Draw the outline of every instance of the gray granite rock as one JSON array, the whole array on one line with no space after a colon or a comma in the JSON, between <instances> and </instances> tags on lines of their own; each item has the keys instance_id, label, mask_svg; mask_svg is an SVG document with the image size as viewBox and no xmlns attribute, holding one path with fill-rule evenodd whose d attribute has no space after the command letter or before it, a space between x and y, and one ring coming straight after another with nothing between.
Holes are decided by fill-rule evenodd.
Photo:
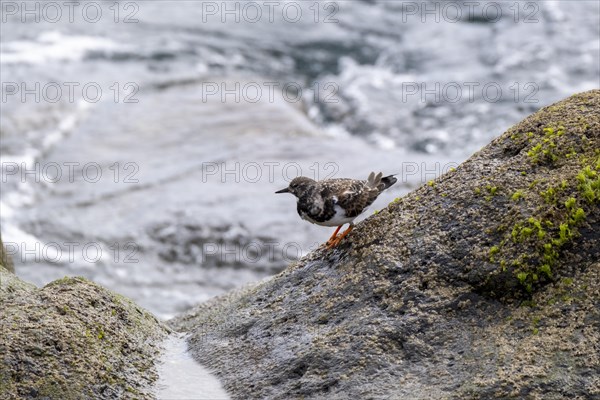
<instances>
[{"instance_id":1,"label":"gray granite rock","mask_svg":"<svg viewBox=\"0 0 600 400\"><path fill-rule=\"evenodd\" d=\"M177 329L191 333L189 344L196 359L215 372L235 399L349 399L448 399L485 398L580 399L600 397L600 206L600 89L576 95L545 108L516 125L451 172L423 186L363 222L334 250L318 249L273 278L212 300L170 322Z\"/></svg>"}]
</instances>

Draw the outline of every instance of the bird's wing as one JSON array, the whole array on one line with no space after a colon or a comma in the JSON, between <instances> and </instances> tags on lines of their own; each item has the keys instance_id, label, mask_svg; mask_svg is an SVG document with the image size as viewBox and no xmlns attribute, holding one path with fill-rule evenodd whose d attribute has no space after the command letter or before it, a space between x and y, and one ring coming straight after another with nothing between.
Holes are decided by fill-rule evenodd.
<instances>
[{"instance_id":1,"label":"bird's wing","mask_svg":"<svg viewBox=\"0 0 600 400\"><path fill-rule=\"evenodd\" d=\"M362 213L377 197L379 193L378 189L370 187L366 181L353 180L347 184L342 192L337 195L338 199L337 203L346 210L346 216L351 217L355 217Z\"/></svg>"}]
</instances>

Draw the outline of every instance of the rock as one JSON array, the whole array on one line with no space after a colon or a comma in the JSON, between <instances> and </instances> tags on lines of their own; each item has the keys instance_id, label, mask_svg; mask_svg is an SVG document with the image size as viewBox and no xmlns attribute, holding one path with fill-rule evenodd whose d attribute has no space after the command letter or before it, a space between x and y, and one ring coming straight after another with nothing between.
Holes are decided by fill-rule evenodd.
<instances>
[{"instance_id":1,"label":"rock","mask_svg":"<svg viewBox=\"0 0 600 400\"><path fill-rule=\"evenodd\" d=\"M22 281L0 266L0 308L2 315L0 324L0 399L81 399L150 398L154 397L153 383L157 380L155 363L160 351L160 342L167 334L168 330L150 314L134 304L129 300L83 278L66 278L52 282L41 289Z\"/></svg>"},{"instance_id":2,"label":"rock","mask_svg":"<svg viewBox=\"0 0 600 400\"><path fill-rule=\"evenodd\" d=\"M234 398L301 398L308 399L387 398L433 399L498 398L591 398L600 396L600 294L600 207L600 89L575 95L541 110L517 124L451 172L423 186L358 225L339 247L331 251L320 248L269 280L213 300L171 321L174 328L191 333L189 343L195 358L217 374Z\"/></svg>"},{"instance_id":3,"label":"rock","mask_svg":"<svg viewBox=\"0 0 600 400\"><path fill-rule=\"evenodd\" d=\"M1 236L0 237L0 265L9 271L14 273L15 271L13 262L9 254L7 254L6 250L4 247Z\"/></svg>"}]
</instances>

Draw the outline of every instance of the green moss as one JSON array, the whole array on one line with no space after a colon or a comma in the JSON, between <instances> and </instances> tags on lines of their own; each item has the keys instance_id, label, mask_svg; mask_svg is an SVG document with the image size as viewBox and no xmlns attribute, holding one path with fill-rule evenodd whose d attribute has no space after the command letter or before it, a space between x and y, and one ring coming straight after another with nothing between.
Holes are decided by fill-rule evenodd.
<instances>
[{"instance_id":1,"label":"green moss","mask_svg":"<svg viewBox=\"0 0 600 400\"><path fill-rule=\"evenodd\" d=\"M492 246L489 251L490 261L493 262L494 262L494 256L499 253L500 249L498 246Z\"/></svg>"},{"instance_id":2,"label":"green moss","mask_svg":"<svg viewBox=\"0 0 600 400\"><path fill-rule=\"evenodd\" d=\"M565 156L567 159L576 157L578 153L577 153L573 147L571 147L570 150Z\"/></svg>"},{"instance_id":3,"label":"green moss","mask_svg":"<svg viewBox=\"0 0 600 400\"><path fill-rule=\"evenodd\" d=\"M557 198L566 187L566 181L563 180L560 185L548 187L546 191L542 191L539 193L542 197L546 203L553 203L555 202Z\"/></svg>"},{"instance_id":4,"label":"green moss","mask_svg":"<svg viewBox=\"0 0 600 400\"><path fill-rule=\"evenodd\" d=\"M541 272L545 274L550 278L552 277L552 273L551 268L549 264L544 264L539 268L540 272Z\"/></svg>"},{"instance_id":5,"label":"green moss","mask_svg":"<svg viewBox=\"0 0 600 400\"><path fill-rule=\"evenodd\" d=\"M487 185L486 188L489 194L493 196L496 195L497 189L498 191L498 187L490 185Z\"/></svg>"},{"instance_id":6,"label":"green moss","mask_svg":"<svg viewBox=\"0 0 600 400\"><path fill-rule=\"evenodd\" d=\"M517 278L518 279L520 283L524 284L525 283L527 279L529 274L526 272L520 272L516 274Z\"/></svg>"},{"instance_id":7,"label":"green moss","mask_svg":"<svg viewBox=\"0 0 600 400\"><path fill-rule=\"evenodd\" d=\"M476 188L474 189L474 193L478 196L484 193L487 193L484 198L486 202L490 202L497 193L499 188L490 184L487 184L483 189L481 188Z\"/></svg>"},{"instance_id":8,"label":"green moss","mask_svg":"<svg viewBox=\"0 0 600 400\"><path fill-rule=\"evenodd\" d=\"M511 197L511 201L512 200L516 202L523 198L523 191L521 190L516 190Z\"/></svg>"},{"instance_id":9,"label":"green moss","mask_svg":"<svg viewBox=\"0 0 600 400\"><path fill-rule=\"evenodd\" d=\"M575 209L572 215L572 220L574 224L578 224L584 221L586 217L586 215L585 211L581 208L576 208L578 209Z\"/></svg>"},{"instance_id":10,"label":"green moss","mask_svg":"<svg viewBox=\"0 0 600 400\"><path fill-rule=\"evenodd\" d=\"M533 335L537 335L539 332L539 327L541 320L542 319L538 316L533 316L533 318L531 320L532 333Z\"/></svg>"},{"instance_id":11,"label":"green moss","mask_svg":"<svg viewBox=\"0 0 600 400\"><path fill-rule=\"evenodd\" d=\"M98 326L97 329L97 337L100 341L101 340L105 338L105 333L101 326Z\"/></svg>"},{"instance_id":12,"label":"green moss","mask_svg":"<svg viewBox=\"0 0 600 400\"><path fill-rule=\"evenodd\" d=\"M571 209L575 206L576 200L574 197L569 197L564 203L566 208L570 210Z\"/></svg>"},{"instance_id":13,"label":"green moss","mask_svg":"<svg viewBox=\"0 0 600 400\"><path fill-rule=\"evenodd\" d=\"M596 165L595 170L589 165L585 167L579 172L577 176L578 186L579 191L583 197L588 203L592 203L600 199L600 174L597 173L596 169L600 170L599 166L600 162L600 158Z\"/></svg>"},{"instance_id":14,"label":"green moss","mask_svg":"<svg viewBox=\"0 0 600 400\"><path fill-rule=\"evenodd\" d=\"M506 237L497 244L490 247L488 261L499 264L501 271L505 271L510 264L517 280L526 291L531 292L534 284L543 279L554 279L554 270L559 261L562 249L574 241L579 235L578 227L586 222L586 205L600 200L600 191L599 174L594 165L585 165L576 175L575 179L568 180L564 179L557 185L549 186L537 193L544 202L539 203L534 215L517 220L512 227L508 239L512 244L510 250L506 249L508 243ZM523 190L517 190L510 199L517 201L524 197ZM512 212L521 213L520 208L515 208ZM532 198L534 205L536 198Z\"/></svg>"},{"instance_id":15,"label":"green moss","mask_svg":"<svg viewBox=\"0 0 600 400\"><path fill-rule=\"evenodd\" d=\"M563 278L562 281L563 285L567 286L571 286L573 283L573 279L571 278Z\"/></svg>"},{"instance_id":16,"label":"green moss","mask_svg":"<svg viewBox=\"0 0 600 400\"><path fill-rule=\"evenodd\" d=\"M530 237L535 234L539 239L543 239L545 237L546 233L542 225L542 221L539 220L531 216L526 223L519 223L515 224L511 232L511 237L513 242L518 243L522 242L526 239Z\"/></svg>"},{"instance_id":17,"label":"green moss","mask_svg":"<svg viewBox=\"0 0 600 400\"><path fill-rule=\"evenodd\" d=\"M536 164L544 162L553 163L557 161L561 155L557 150L557 143L559 138L564 135L564 127L560 126L557 128L547 127L543 129L544 135L537 140L536 144L527 151L527 155L532 163ZM528 135L530 143L534 141L534 135Z\"/></svg>"},{"instance_id":18,"label":"green moss","mask_svg":"<svg viewBox=\"0 0 600 400\"><path fill-rule=\"evenodd\" d=\"M534 163L539 161L539 153L541 152L542 148L542 147L541 143L535 146L527 152L528 157L530 157Z\"/></svg>"}]
</instances>

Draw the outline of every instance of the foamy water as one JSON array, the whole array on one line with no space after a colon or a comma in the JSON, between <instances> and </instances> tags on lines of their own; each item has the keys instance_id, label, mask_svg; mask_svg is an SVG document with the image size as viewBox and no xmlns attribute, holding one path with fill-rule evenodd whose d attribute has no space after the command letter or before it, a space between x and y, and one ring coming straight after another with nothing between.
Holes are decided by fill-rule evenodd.
<instances>
[{"instance_id":1,"label":"foamy water","mask_svg":"<svg viewBox=\"0 0 600 400\"><path fill-rule=\"evenodd\" d=\"M95 51L111 52L124 49L125 47L105 38L80 35L66 35L58 31L44 31L34 40L29 41L23 40L19 40L7 42L2 44L2 50L0 53L0 64L15 64L19 63L36 64L42 64L55 61L78 61L83 59L86 54Z\"/></svg>"}]
</instances>

